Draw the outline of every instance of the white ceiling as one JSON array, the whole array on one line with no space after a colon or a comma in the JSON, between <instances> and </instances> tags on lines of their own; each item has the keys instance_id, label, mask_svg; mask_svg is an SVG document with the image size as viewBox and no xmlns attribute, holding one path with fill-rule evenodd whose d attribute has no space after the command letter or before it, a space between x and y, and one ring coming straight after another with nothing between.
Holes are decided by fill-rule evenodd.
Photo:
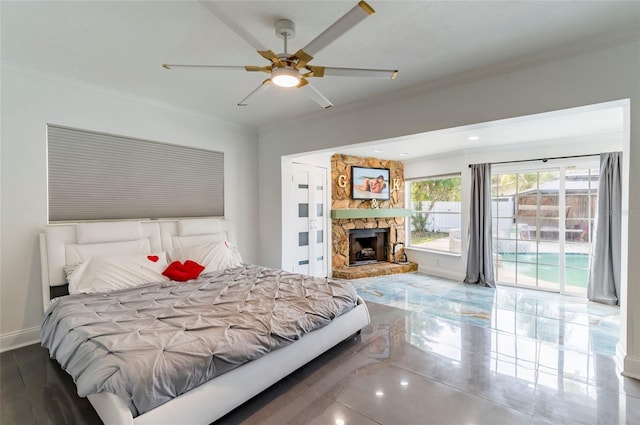
<instances>
[{"instance_id":1,"label":"white ceiling","mask_svg":"<svg viewBox=\"0 0 640 425\"><path fill-rule=\"evenodd\" d=\"M273 25L280 18L292 19L296 25L296 36L289 44L289 52L301 48L355 5L358 1L239 1L217 2L210 8L197 1L1 1L2 61L93 83L208 115L227 122L258 127L308 114L323 114L323 110L309 98L294 89L270 89L245 108L235 104L261 83L267 74L212 70L162 69L161 63L179 63L233 65L266 65L267 61L261 58L244 39L220 20L220 10L226 19L276 52L282 52L282 41L275 36ZM602 47L638 36L640 17L640 1L383 1L369 0L376 13L316 55L311 64L341 67L390 68L400 70L395 81L329 77L314 80L313 84L338 107L355 102L373 102L394 91L441 86L465 78L471 79Z\"/></svg>"}]
</instances>

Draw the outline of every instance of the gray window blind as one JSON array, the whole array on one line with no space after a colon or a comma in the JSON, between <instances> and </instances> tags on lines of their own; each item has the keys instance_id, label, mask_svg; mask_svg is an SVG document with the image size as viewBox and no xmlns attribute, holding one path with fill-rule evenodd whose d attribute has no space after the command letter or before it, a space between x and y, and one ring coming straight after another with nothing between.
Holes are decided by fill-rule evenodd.
<instances>
[{"instance_id":1,"label":"gray window blind","mask_svg":"<svg viewBox=\"0 0 640 425\"><path fill-rule=\"evenodd\" d=\"M224 216L224 153L218 152L63 127L48 125L48 196L50 221L189 217Z\"/></svg>"}]
</instances>

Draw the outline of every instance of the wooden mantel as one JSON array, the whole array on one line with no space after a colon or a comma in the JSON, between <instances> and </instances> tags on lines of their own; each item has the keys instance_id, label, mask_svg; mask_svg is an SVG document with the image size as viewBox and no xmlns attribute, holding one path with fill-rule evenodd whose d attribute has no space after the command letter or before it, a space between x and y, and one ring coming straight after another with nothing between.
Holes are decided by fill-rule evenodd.
<instances>
[{"instance_id":1,"label":"wooden mantel","mask_svg":"<svg viewBox=\"0 0 640 425\"><path fill-rule=\"evenodd\" d=\"M348 209L331 209L331 219L347 219L370 218L381 218L404 217L411 216L411 210L402 208L380 208L376 209L356 208L352 208Z\"/></svg>"}]
</instances>

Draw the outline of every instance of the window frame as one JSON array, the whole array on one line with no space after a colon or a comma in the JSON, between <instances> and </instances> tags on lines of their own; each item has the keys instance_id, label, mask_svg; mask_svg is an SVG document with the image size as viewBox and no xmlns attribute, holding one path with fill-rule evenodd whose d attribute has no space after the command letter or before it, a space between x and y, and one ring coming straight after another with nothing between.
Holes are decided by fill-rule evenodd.
<instances>
[{"instance_id":1,"label":"window frame","mask_svg":"<svg viewBox=\"0 0 640 425\"><path fill-rule=\"evenodd\" d=\"M439 254L457 257L462 257L462 244L463 240L462 236L463 230L462 203L462 193L463 185L461 172L451 172L453 173L440 174L407 179L405 181L406 185L406 204L411 212L411 214L408 218L406 228L406 248L410 249ZM449 178L459 178L459 201L442 201L445 202L459 202L459 211L440 211L430 212L430 215L434 214L441 215L457 215L459 219L457 227L452 227L448 230L455 229L459 229L458 246L459 250L443 249L439 249L432 246L425 246L413 245L411 242L412 238L413 218L415 212L412 199L411 200L412 185L416 182L428 180L439 180Z\"/></svg>"}]
</instances>

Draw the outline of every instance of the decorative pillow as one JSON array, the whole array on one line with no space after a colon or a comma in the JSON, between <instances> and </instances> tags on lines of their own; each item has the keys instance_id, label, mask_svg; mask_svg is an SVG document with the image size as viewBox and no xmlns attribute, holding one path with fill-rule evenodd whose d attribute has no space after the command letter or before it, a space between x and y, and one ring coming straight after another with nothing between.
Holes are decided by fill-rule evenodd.
<instances>
[{"instance_id":1,"label":"decorative pillow","mask_svg":"<svg viewBox=\"0 0 640 425\"><path fill-rule=\"evenodd\" d=\"M189 280L196 279L205 268L205 267L191 260L186 260L184 264L179 261L174 261L161 273L165 276L174 281L184 282Z\"/></svg>"},{"instance_id":2,"label":"decorative pillow","mask_svg":"<svg viewBox=\"0 0 640 425\"><path fill-rule=\"evenodd\" d=\"M174 248L169 254L171 261L183 261L191 260L197 262L205 267L204 273L241 266L241 262L235 257L231 244L227 241L221 241L187 247Z\"/></svg>"},{"instance_id":3,"label":"decorative pillow","mask_svg":"<svg viewBox=\"0 0 640 425\"><path fill-rule=\"evenodd\" d=\"M167 267L166 252L156 254L146 255L112 256L95 256L82 263L72 274L69 283L69 294L80 293L109 292L115 290L128 288L150 283L161 282L169 279L161 274Z\"/></svg>"}]
</instances>

